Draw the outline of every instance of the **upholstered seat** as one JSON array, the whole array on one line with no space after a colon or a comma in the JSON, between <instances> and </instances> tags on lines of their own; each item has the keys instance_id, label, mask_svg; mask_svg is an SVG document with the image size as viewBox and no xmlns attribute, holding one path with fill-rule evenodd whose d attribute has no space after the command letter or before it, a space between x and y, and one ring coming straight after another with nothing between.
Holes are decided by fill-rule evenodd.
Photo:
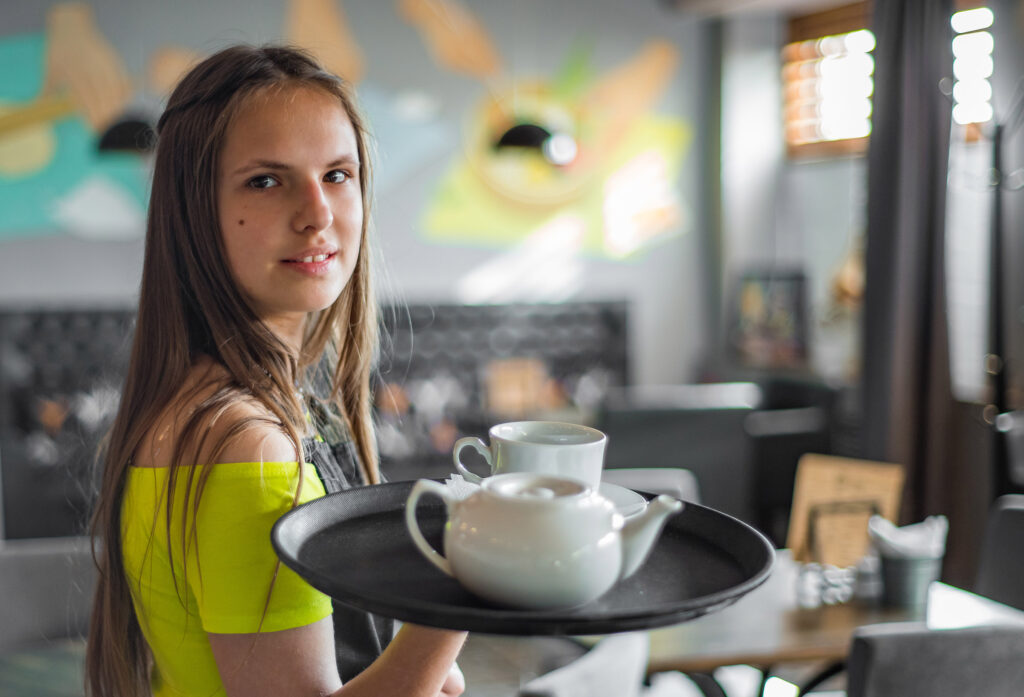
<instances>
[{"instance_id":1,"label":"upholstered seat","mask_svg":"<svg viewBox=\"0 0 1024 697\"><path fill-rule=\"evenodd\" d=\"M83 637L87 630L96 572L92 561L88 537L48 538L0 542L0 653L34 647L63 639Z\"/></svg>"},{"instance_id":2,"label":"upholstered seat","mask_svg":"<svg viewBox=\"0 0 1024 697\"><path fill-rule=\"evenodd\" d=\"M967 695L990 697L1016 697L1024 693L1024 626L985 626L943 630L930 630L920 624L893 623L865 626L856 631L852 640L848 669L847 697L905 697L924 694L930 697L963 697Z\"/></svg>"}]
</instances>

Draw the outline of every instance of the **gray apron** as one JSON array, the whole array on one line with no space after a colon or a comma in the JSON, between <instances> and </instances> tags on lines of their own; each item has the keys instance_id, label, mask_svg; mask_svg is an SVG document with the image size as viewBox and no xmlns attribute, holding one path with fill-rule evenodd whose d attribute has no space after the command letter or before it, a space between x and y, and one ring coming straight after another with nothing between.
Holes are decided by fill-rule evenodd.
<instances>
[{"instance_id":1,"label":"gray apron","mask_svg":"<svg viewBox=\"0 0 1024 697\"><path fill-rule=\"evenodd\" d=\"M325 491L329 494L355 487L367 485L355 446L342 419L330 408L314 398L306 398L314 427L322 440L315 438L303 439L302 446L308 462L314 465ZM388 644L394 635L395 624L392 619L377 616L332 600L337 664L342 680L347 683L372 663Z\"/></svg>"}]
</instances>

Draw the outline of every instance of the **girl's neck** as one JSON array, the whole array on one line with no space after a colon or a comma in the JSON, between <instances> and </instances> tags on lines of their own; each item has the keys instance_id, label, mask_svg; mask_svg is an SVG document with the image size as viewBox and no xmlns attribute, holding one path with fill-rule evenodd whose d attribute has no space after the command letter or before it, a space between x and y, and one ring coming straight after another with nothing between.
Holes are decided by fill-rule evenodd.
<instances>
[{"instance_id":1,"label":"girl's neck","mask_svg":"<svg viewBox=\"0 0 1024 697\"><path fill-rule=\"evenodd\" d=\"M266 326L286 345L293 356L299 357L308 316L301 314L267 318L263 320Z\"/></svg>"}]
</instances>

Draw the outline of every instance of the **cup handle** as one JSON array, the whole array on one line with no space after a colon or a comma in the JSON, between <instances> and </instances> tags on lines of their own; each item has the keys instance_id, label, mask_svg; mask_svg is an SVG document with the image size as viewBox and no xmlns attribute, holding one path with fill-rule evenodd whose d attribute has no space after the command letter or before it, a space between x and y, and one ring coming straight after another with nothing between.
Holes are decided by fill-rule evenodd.
<instances>
[{"instance_id":1,"label":"cup handle","mask_svg":"<svg viewBox=\"0 0 1024 697\"><path fill-rule=\"evenodd\" d=\"M479 484L482 480L482 478L470 471L461 463L459 455L461 451L464 447L468 446L473 448L484 457L489 467L493 468L491 452L488 446L484 444L482 440L476 437L463 437L456 441L453 448L453 459L455 467L460 474L469 482Z\"/></svg>"},{"instance_id":2,"label":"cup handle","mask_svg":"<svg viewBox=\"0 0 1024 697\"><path fill-rule=\"evenodd\" d=\"M454 577L450 563L445 557L430 546L421 531L416 516L416 509L419 499L425 494L433 494L439 497L450 507L456 500L443 484L430 480L422 479L415 483L405 505L405 517L406 525L415 545L427 559L448 576Z\"/></svg>"}]
</instances>

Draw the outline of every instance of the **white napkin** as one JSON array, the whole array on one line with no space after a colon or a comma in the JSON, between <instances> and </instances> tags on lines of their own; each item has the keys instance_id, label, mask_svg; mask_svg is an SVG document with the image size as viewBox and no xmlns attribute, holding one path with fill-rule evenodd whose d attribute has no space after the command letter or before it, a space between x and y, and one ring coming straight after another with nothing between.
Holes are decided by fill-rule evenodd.
<instances>
[{"instance_id":1,"label":"white napkin","mask_svg":"<svg viewBox=\"0 0 1024 697\"><path fill-rule=\"evenodd\" d=\"M567 665L533 679L520 688L519 697L592 697L596 695L614 695L618 697L639 697L649 650L646 634L633 632L609 636L601 640L585 654Z\"/></svg>"},{"instance_id":2,"label":"white napkin","mask_svg":"<svg viewBox=\"0 0 1024 697\"><path fill-rule=\"evenodd\" d=\"M911 558L938 558L944 555L948 524L947 518L941 515L930 516L920 523L899 527L878 515L873 515L868 522L868 530L869 536L880 555L888 557Z\"/></svg>"},{"instance_id":3,"label":"white napkin","mask_svg":"<svg viewBox=\"0 0 1024 697\"><path fill-rule=\"evenodd\" d=\"M452 474L444 483L450 493L451 493L459 500L464 500L480 488L478 484L467 481L461 474Z\"/></svg>"}]
</instances>

